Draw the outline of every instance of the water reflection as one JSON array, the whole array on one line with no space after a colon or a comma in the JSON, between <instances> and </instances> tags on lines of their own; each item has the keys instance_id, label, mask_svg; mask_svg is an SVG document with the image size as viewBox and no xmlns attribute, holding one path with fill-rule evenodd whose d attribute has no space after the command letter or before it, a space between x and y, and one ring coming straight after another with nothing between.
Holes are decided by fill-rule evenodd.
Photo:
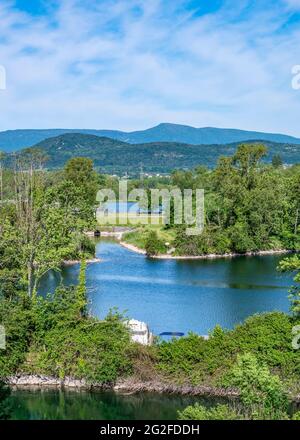
<instances>
[{"instance_id":1,"label":"water reflection","mask_svg":"<svg viewBox=\"0 0 300 440\"><path fill-rule=\"evenodd\" d=\"M129 395L118 394L111 392L91 392L59 390L19 390L13 392L10 399L12 410L12 418L16 420L125 420L169 420L176 419L178 410L184 409L188 405L193 404L197 401L207 406L217 402L216 400L184 396L170 395L163 395L151 393L141 393Z\"/></svg>"}]
</instances>

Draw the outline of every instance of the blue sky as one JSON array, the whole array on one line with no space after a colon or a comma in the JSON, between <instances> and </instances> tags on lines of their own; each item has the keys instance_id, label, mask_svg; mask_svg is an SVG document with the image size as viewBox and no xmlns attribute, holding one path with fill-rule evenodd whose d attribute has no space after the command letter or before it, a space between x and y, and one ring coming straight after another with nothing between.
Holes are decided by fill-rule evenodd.
<instances>
[{"instance_id":1,"label":"blue sky","mask_svg":"<svg viewBox=\"0 0 300 440\"><path fill-rule=\"evenodd\" d=\"M143 129L161 122L183 123L199 127L206 126L228 127L294 134L300 137L300 91L291 89L292 67L300 64L300 0L150 0L35 0L2 0L0 4L0 64L5 67L7 75L7 89L0 92L0 130L20 128L110 128L126 130Z\"/></svg>"}]
</instances>

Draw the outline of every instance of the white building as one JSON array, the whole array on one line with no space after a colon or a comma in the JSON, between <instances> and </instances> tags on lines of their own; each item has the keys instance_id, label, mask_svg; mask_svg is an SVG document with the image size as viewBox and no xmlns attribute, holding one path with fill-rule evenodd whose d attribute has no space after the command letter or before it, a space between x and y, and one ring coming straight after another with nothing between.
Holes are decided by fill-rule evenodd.
<instances>
[{"instance_id":1,"label":"white building","mask_svg":"<svg viewBox=\"0 0 300 440\"><path fill-rule=\"evenodd\" d=\"M153 334L151 333L147 324L143 322L136 320L132 319L128 321L127 320L126 324L129 328L131 333L131 338L133 342L135 342L139 343L143 345L151 345L153 341Z\"/></svg>"}]
</instances>

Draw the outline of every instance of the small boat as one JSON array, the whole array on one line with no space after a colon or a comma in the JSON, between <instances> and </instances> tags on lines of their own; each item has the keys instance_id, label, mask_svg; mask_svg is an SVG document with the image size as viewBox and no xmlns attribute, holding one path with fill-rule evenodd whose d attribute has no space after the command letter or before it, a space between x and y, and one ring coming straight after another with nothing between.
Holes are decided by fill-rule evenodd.
<instances>
[{"instance_id":1,"label":"small boat","mask_svg":"<svg viewBox=\"0 0 300 440\"><path fill-rule=\"evenodd\" d=\"M180 337L184 336L184 333L180 332L162 332L164 333L160 333L159 336L175 336Z\"/></svg>"}]
</instances>

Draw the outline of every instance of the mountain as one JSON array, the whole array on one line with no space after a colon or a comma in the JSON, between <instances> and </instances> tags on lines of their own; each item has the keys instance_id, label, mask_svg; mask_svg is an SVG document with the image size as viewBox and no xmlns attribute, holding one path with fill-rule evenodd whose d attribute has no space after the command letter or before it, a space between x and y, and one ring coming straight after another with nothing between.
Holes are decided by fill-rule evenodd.
<instances>
[{"instance_id":1,"label":"mountain","mask_svg":"<svg viewBox=\"0 0 300 440\"><path fill-rule=\"evenodd\" d=\"M196 145L207 145L216 144L221 145L252 140L260 140L281 143L300 144L300 139L288 135L239 130L208 127L202 128L198 128L182 125L163 123L155 127L141 131L125 132L113 130L105 130L61 129L27 130L16 130L0 132L0 150L8 152L16 151L25 147L29 147L49 138L56 137L63 134L68 134L77 133L102 137L106 137L133 144L156 142L175 142Z\"/></svg>"},{"instance_id":2,"label":"mountain","mask_svg":"<svg viewBox=\"0 0 300 440\"><path fill-rule=\"evenodd\" d=\"M234 153L239 143L233 143L225 145L216 144L208 145L195 145L173 142L159 142L132 144L105 137L101 137L93 135L69 133L48 139L36 144L34 148L42 149L48 158L46 165L48 169L61 168L70 158L78 156L91 158L98 169L103 172L114 174L122 174L126 172L137 175L142 167L144 172L155 173L167 173L176 168L191 168L201 164L210 167L215 166L219 156L228 156ZM280 154L286 164L292 164L300 162L300 145L277 143L266 141L262 142L268 147L269 151L266 160L270 162L274 154ZM22 150L17 154L22 155Z\"/></svg>"},{"instance_id":3,"label":"mountain","mask_svg":"<svg viewBox=\"0 0 300 440\"><path fill-rule=\"evenodd\" d=\"M121 138L130 143L140 143L157 141L170 142L179 142L197 145L198 144L223 144L246 141L253 140L262 140L276 142L300 144L300 139L285 135L265 133L232 129L214 128L212 127L198 128L182 125L163 123L155 127L142 131L136 131L128 134L128 138Z\"/></svg>"}]
</instances>

